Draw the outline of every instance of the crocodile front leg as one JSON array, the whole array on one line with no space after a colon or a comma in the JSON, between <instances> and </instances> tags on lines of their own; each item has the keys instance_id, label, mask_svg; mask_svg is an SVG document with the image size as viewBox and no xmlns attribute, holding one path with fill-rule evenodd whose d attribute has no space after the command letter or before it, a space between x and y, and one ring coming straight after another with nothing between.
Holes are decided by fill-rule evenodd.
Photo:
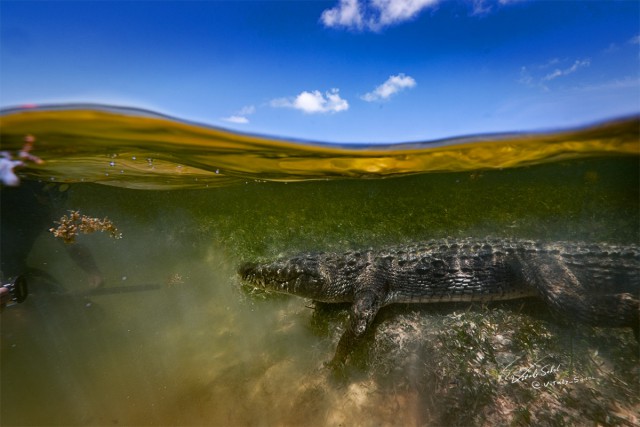
<instances>
[{"instance_id":1,"label":"crocodile front leg","mask_svg":"<svg viewBox=\"0 0 640 427\"><path fill-rule=\"evenodd\" d=\"M353 348L362 338L373 321L381 305L381 298L373 291L364 291L355 296L355 300L351 308L349 321L346 330L340 338L335 354L329 365L336 367L343 365Z\"/></svg>"},{"instance_id":2,"label":"crocodile front leg","mask_svg":"<svg viewBox=\"0 0 640 427\"><path fill-rule=\"evenodd\" d=\"M376 265L371 259L356 281L355 286L354 300L351 307L349 321L346 330L341 337L337 346L336 352L330 364L331 366L336 367L344 365L346 359L354 347L362 338L365 334L383 303L388 289L384 266Z\"/></svg>"}]
</instances>

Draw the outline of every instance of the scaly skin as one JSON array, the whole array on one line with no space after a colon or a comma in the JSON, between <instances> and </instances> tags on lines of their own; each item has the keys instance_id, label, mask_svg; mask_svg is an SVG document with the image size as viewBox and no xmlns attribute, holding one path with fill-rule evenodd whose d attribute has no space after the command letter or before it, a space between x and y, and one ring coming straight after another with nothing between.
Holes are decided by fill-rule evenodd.
<instances>
[{"instance_id":1,"label":"scaly skin","mask_svg":"<svg viewBox=\"0 0 640 427\"><path fill-rule=\"evenodd\" d=\"M333 361L334 365L344 363L355 341L362 337L381 307L395 303L427 303L457 301L494 301L537 296L542 298L556 311L572 320L597 326L632 327L637 338L640 320L640 248L636 245L591 244L567 242L542 243L522 240L482 240L462 239L432 241L424 243L384 248L379 250L353 251L342 254L326 253L308 254L261 264L249 263L238 269L244 281L258 288L296 295L317 301L331 303L352 302L349 324L339 343Z\"/></svg>"}]
</instances>

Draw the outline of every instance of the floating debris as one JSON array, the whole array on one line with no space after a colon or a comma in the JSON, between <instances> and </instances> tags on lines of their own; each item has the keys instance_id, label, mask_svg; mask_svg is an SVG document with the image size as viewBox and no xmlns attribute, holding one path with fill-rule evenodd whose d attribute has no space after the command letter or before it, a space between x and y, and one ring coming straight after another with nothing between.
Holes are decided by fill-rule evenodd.
<instances>
[{"instance_id":1,"label":"floating debris","mask_svg":"<svg viewBox=\"0 0 640 427\"><path fill-rule=\"evenodd\" d=\"M67 244L74 244L79 233L88 234L98 231L102 232L107 231L113 239L121 239L122 235L114 224L106 217L102 219L89 217L85 215L81 215L79 211L71 210L69 216L63 215L59 221L54 222L60 226L49 230L56 238L60 238Z\"/></svg>"}]
</instances>

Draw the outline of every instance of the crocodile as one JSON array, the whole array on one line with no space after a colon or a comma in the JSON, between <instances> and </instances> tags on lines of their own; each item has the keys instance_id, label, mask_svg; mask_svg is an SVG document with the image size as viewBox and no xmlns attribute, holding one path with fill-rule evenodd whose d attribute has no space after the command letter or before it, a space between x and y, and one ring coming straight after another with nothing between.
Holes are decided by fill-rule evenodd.
<instances>
[{"instance_id":1,"label":"crocodile","mask_svg":"<svg viewBox=\"0 0 640 427\"><path fill-rule=\"evenodd\" d=\"M344 364L354 344L361 340L380 308L395 303L429 303L463 301L495 301L534 297L542 298L556 312L576 322L605 327L632 327L637 339L640 323L640 246L601 243L559 242L540 242L524 240L484 239L445 239L387 247L379 249L355 250L343 253L308 253L264 263L245 263L237 270L242 280L255 288L291 294L325 303L351 303L350 315L346 330L339 340L332 365Z\"/></svg>"}]
</instances>

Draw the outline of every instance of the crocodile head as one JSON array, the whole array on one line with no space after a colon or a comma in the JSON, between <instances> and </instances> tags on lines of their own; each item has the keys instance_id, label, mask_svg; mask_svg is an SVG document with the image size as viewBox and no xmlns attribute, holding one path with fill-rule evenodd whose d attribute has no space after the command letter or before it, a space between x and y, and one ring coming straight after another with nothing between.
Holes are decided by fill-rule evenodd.
<instances>
[{"instance_id":1,"label":"crocodile head","mask_svg":"<svg viewBox=\"0 0 640 427\"><path fill-rule=\"evenodd\" d=\"M266 263L246 263L239 268L238 273L244 282L257 288L264 290L290 294L313 299L322 299L323 290L327 282L318 265L318 261L310 257L298 257Z\"/></svg>"}]
</instances>

